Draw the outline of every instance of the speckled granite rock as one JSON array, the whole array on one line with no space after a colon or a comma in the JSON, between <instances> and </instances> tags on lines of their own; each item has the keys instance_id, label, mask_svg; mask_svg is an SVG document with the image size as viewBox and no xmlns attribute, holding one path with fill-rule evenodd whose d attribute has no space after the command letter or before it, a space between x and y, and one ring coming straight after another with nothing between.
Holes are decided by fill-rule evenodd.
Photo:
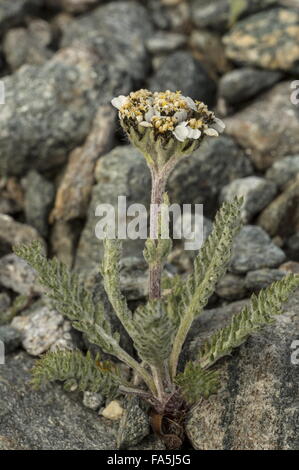
<instances>
[{"instance_id":1,"label":"speckled granite rock","mask_svg":"<svg viewBox=\"0 0 299 470\"><path fill-rule=\"evenodd\" d=\"M215 100L216 92L216 86L213 80L199 61L193 58L189 52L183 51L178 51L171 54L164 60L159 68L148 81L148 88L153 91L159 91L164 89L168 89L172 91L180 90L184 95L204 101L207 105L212 106Z\"/></svg>"},{"instance_id":2,"label":"speckled granite rock","mask_svg":"<svg viewBox=\"0 0 299 470\"><path fill-rule=\"evenodd\" d=\"M170 177L168 189L171 200L181 203L204 203L204 215L208 217L213 216L218 205L218 198L221 188L235 179L250 175L253 171L250 162L243 152L229 136L220 136L219 138L205 141L198 151L194 152L189 158L183 160L174 170Z\"/></svg>"},{"instance_id":3,"label":"speckled granite rock","mask_svg":"<svg viewBox=\"0 0 299 470\"><path fill-rule=\"evenodd\" d=\"M81 236L77 252L76 263L77 270L91 270L98 267L102 251L102 242L95 236L95 227L100 218L95 216L95 209L97 205L105 203L110 204L117 209L118 200L118 196L126 196L127 207L133 203L138 203L143 204L148 207L150 194L150 173L147 167L145 160L139 152L131 146L120 146L115 148L99 160L95 173L97 183L93 188L92 199L90 205L86 224ZM141 254L145 240L123 240L123 257L128 256Z\"/></svg>"},{"instance_id":4,"label":"speckled granite rock","mask_svg":"<svg viewBox=\"0 0 299 470\"><path fill-rule=\"evenodd\" d=\"M0 259L0 285L10 289L17 293L22 294L26 294L30 293L35 294L39 293L43 290L37 285L36 278L36 272L24 261L18 257L14 254L8 254Z\"/></svg>"},{"instance_id":5,"label":"speckled granite rock","mask_svg":"<svg viewBox=\"0 0 299 470\"><path fill-rule=\"evenodd\" d=\"M258 169L267 169L276 161L288 155L298 155L299 151L299 135L298 131L299 119L299 110L291 103L290 98L291 93L290 82L282 82L271 89L241 111L235 114L230 118L226 119L226 132L234 137L242 146L250 151L250 157Z\"/></svg>"},{"instance_id":6,"label":"speckled granite rock","mask_svg":"<svg viewBox=\"0 0 299 470\"><path fill-rule=\"evenodd\" d=\"M146 76L149 69L149 57L145 46L145 42L153 33L152 25L147 11L141 4L134 1L115 1L99 7L70 24L66 29L62 41L62 47L73 45L75 47L83 46L91 49L98 55L102 67L104 63L111 70L112 78L115 71L122 71L138 80L143 80Z\"/></svg>"},{"instance_id":7,"label":"speckled granite rock","mask_svg":"<svg viewBox=\"0 0 299 470\"><path fill-rule=\"evenodd\" d=\"M262 268L267 268L276 267L284 261L286 257L283 251L272 242L268 234L260 227L252 225L245 225L236 237L233 245L232 256L229 269L235 273L244 273Z\"/></svg>"},{"instance_id":8,"label":"speckled granite rock","mask_svg":"<svg viewBox=\"0 0 299 470\"><path fill-rule=\"evenodd\" d=\"M276 183L280 187L282 187L291 180L296 177L297 174L299 174L299 155L294 155L292 156L288 156L274 163L272 167L267 170L266 174L266 178Z\"/></svg>"},{"instance_id":9,"label":"speckled granite rock","mask_svg":"<svg viewBox=\"0 0 299 470\"><path fill-rule=\"evenodd\" d=\"M39 232L41 236L46 237L48 233L48 218L50 210L54 202L55 192L54 184L32 169L28 174L26 178L25 209L26 222L31 226L32 226Z\"/></svg>"},{"instance_id":10,"label":"speckled granite rock","mask_svg":"<svg viewBox=\"0 0 299 470\"><path fill-rule=\"evenodd\" d=\"M42 66L28 66L22 67L12 75L5 77L4 82L6 89L6 104L0 107L0 168L2 173L19 175L25 170L33 167L37 170L45 170L62 164L66 159L69 151L81 143L88 133L95 113L100 103L107 102L116 94L129 91L131 84L126 75L118 70L114 70L113 74L101 63L95 53L81 47L63 49L54 55L52 59Z\"/></svg>"},{"instance_id":11,"label":"speckled granite rock","mask_svg":"<svg viewBox=\"0 0 299 470\"><path fill-rule=\"evenodd\" d=\"M291 359L292 350L291 345L294 340L298 339L299 323L298 311L299 307L299 296L298 291L289 301L283 316L277 318L276 323L264 329L262 333L254 335L228 358L217 363L222 375L222 388L217 395L211 396L208 400L204 400L191 412L187 425L187 431L189 438L196 449L207 450L211 449L222 450L295 450L299 448L298 433L298 418L299 414L298 397L299 371L298 365L292 364ZM206 324L206 335L210 327Z\"/></svg>"},{"instance_id":12,"label":"speckled granite rock","mask_svg":"<svg viewBox=\"0 0 299 470\"><path fill-rule=\"evenodd\" d=\"M299 13L293 10L280 8L274 8L265 12L261 12L251 16L237 23L230 32L224 39L226 46L226 52L228 57L238 62L273 70L284 70L290 72L298 73L299 47L298 41L299 29Z\"/></svg>"},{"instance_id":13,"label":"speckled granite rock","mask_svg":"<svg viewBox=\"0 0 299 470\"><path fill-rule=\"evenodd\" d=\"M131 397L126 400L125 411L121 419L119 429L117 435L117 445L119 449L125 449L136 445L140 443L150 432L150 428L148 414L143 409L140 405L139 399L136 397Z\"/></svg>"},{"instance_id":14,"label":"speckled granite rock","mask_svg":"<svg viewBox=\"0 0 299 470\"><path fill-rule=\"evenodd\" d=\"M54 52L48 48L48 44L43 44L40 37L36 35L29 29L18 27L20 28L14 28L9 30L4 38L3 47L7 63L8 63L13 71L18 69L22 64L39 65L43 64L53 56ZM50 29L50 24L43 22Z\"/></svg>"},{"instance_id":15,"label":"speckled granite rock","mask_svg":"<svg viewBox=\"0 0 299 470\"><path fill-rule=\"evenodd\" d=\"M0 438L0 444L8 450L12 448L25 448L31 450L107 450L116 448L115 435L115 427L112 422L99 417L92 411L87 409L70 394L63 391L59 385L50 385L46 391L33 391L29 383L30 371L35 361L23 352L8 357L5 366L0 366L1 389L0 408L1 423Z\"/></svg>"},{"instance_id":16,"label":"speckled granite rock","mask_svg":"<svg viewBox=\"0 0 299 470\"><path fill-rule=\"evenodd\" d=\"M253 176L236 179L227 185L222 189L220 197L221 201L231 201L235 196L244 197L244 201L241 212L242 220L247 223L273 200L276 194L277 190L276 184L273 183L261 177Z\"/></svg>"},{"instance_id":17,"label":"speckled granite rock","mask_svg":"<svg viewBox=\"0 0 299 470\"><path fill-rule=\"evenodd\" d=\"M173 1L165 0L147 0L146 3L147 8L149 11L153 22L157 29L168 30L174 31L179 33L184 32L190 27L190 11L189 7L188 2L177 0Z\"/></svg>"},{"instance_id":18,"label":"speckled granite rock","mask_svg":"<svg viewBox=\"0 0 299 470\"><path fill-rule=\"evenodd\" d=\"M57 348L68 349L73 349L75 346L70 323L64 319L64 317L56 311L46 306L39 307L28 314L15 317L12 322L12 326L22 334L22 344L24 349L30 354L34 356L38 356L49 349L53 350Z\"/></svg>"},{"instance_id":19,"label":"speckled granite rock","mask_svg":"<svg viewBox=\"0 0 299 470\"><path fill-rule=\"evenodd\" d=\"M239 8L237 4L233 10L230 0L216 0L212 2L208 0L191 0L191 17L196 26L200 28L204 28L206 27L221 30L227 29L231 22L241 15L247 15L267 7L275 2L275 0L246 0L239 3Z\"/></svg>"},{"instance_id":20,"label":"speckled granite rock","mask_svg":"<svg viewBox=\"0 0 299 470\"><path fill-rule=\"evenodd\" d=\"M224 75L219 82L219 98L224 100L229 105L238 105L243 102L252 98L262 91L272 86L279 81L282 76L281 72L274 71L262 70L249 67L245 67L233 70Z\"/></svg>"},{"instance_id":21,"label":"speckled granite rock","mask_svg":"<svg viewBox=\"0 0 299 470\"><path fill-rule=\"evenodd\" d=\"M260 215L258 219L258 224L272 236L279 234L279 235L286 236L290 235L299 230L299 175L287 184L284 191L267 207L264 210Z\"/></svg>"},{"instance_id":22,"label":"speckled granite rock","mask_svg":"<svg viewBox=\"0 0 299 470\"><path fill-rule=\"evenodd\" d=\"M146 41L146 46L151 54L160 54L172 52L177 49L185 45L187 41L187 36L178 33L166 32L160 32L162 31L156 33L152 36Z\"/></svg>"}]
</instances>

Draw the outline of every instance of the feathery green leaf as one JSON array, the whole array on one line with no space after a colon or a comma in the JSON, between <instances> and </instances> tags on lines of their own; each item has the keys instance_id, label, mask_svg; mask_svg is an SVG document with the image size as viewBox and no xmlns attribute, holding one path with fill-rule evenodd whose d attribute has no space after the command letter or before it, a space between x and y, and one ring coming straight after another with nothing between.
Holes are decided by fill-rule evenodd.
<instances>
[{"instance_id":1,"label":"feathery green leaf","mask_svg":"<svg viewBox=\"0 0 299 470\"><path fill-rule=\"evenodd\" d=\"M157 300L148 302L146 305L138 307L134 315L133 323L134 325L134 344L141 359L150 365L159 366L169 357L172 345L172 340L175 332L175 328L172 321L169 317L161 301Z\"/></svg>"},{"instance_id":2,"label":"feathery green leaf","mask_svg":"<svg viewBox=\"0 0 299 470\"><path fill-rule=\"evenodd\" d=\"M100 392L106 397L112 398L118 395L118 391L119 385L123 383L117 366L110 361L100 361L99 354L93 359L89 352L85 357L80 351L58 350L58 351L46 353L41 359L37 361L32 371L32 385L37 389L49 382L58 381L65 382L65 388L70 389L74 386L81 391Z\"/></svg>"},{"instance_id":3,"label":"feathery green leaf","mask_svg":"<svg viewBox=\"0 0 299 470\"><path fill-rule=\"evenodd\" d=\"M179 387L183 396L189 404L193 404L197 402L201 397L207 399L211 394L216 393L220 386L219 379L219 373L216 371L207 371L201 368L198 362L188 362L185 367L184 372L177 375L175 379L175 382Z\"/></svg>"},{"instance_id":4,"label":"feathery green leaf","mask_svg":"<svg viewBox=\"0 0 299 470\"><path fill-rule=\"evenodd\" d=\"M289 274L282 279L274 283L267 288L260 291L257 297L255 293L251 298L250 306L245 306L240 313L234 315L229 325L221 329L212 335L200 350L199 361L203 368L209 367L222 357L231 353L232 349L238 347L246 340L248 336L264 326L273 322L275 316L282 313L282 304L288 300L289 296L299 285L299 275Z\"/></svg>"}]
</instances>

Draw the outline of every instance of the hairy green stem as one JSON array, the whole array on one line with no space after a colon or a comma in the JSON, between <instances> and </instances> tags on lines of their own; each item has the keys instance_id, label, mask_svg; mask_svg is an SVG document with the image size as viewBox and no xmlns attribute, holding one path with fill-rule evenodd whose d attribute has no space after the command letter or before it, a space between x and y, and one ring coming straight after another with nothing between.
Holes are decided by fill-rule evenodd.
<instances>
[{"instance_id":1,"label":"hairy green stem","mask_svg":"<svg viewBox=\"0 0 299 470\"><path fill-rule=\"evenodd\" d=\"M124 350L120 347L117 341L106 333L103 328L97 325L96 328L101 337L105 339L113 348L113 354L119 359L134 370L144 381L153 394L156 395L157 393L157 389L155 384L150 374L144 369L140 363L139 363L131 356Z\"/></svg>"}]
</instances>

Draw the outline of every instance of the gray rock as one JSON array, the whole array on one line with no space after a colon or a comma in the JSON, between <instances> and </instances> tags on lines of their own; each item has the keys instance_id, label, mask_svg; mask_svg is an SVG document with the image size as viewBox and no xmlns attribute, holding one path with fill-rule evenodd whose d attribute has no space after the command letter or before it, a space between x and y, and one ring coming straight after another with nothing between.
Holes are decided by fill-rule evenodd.
<instances>
[{"instance_id":1,"label":"gray rock","mask_svg":"<svg viewBox=\"0 0 299 470\"><path fill-rule=\"evenodd\" d=\"M67 12L75 14L82 13L91 8L102 2L102 0L45 0L46 5L50 8L58 8L63 10Z\"/></svg>"},{"instance_id":2,"label":"gray rock","mask_svg":"<svg viewBox=\"0 0 299 470\"><path fill-rule=\"evenodd\" d=\"M110 450L116 449L115 434L115 427L113 423L97 416L94 412L86 408L68 393L64 392L59 385L51 385L44 391L33 391L29 382L31 369L34 364L34 360L24 353L8 357L5 367L0 367L1 383L1 437L7 447L22 448L33 450Z\"/></svg>"},{"instance_id":3,"label":"gray rock","mask_svg":"<svg viewBox=\"0 0 299 470\"><path fill-rule=\"evenodd\" d=\"M33 227L44 237L46 237L48 233L48 219L49 213L54 201L55 193L54 184L46 179L36 171L33 170L29 172L26 178L25 208L26 222Z\"/></svg>"},{"instance_id":4,"label":"gray rock","mask_svg":"<svg viewBox=\"0 0 299 470\"><path fill-rule=\"evenodd\" d=\"M99 60L98 56L93 52L83 48L78 47L61 50L42 66L28 66L22 67L12 75L4 78L4 83L6 91L6 104L0 107L0 168L2 173L18 175L33 167L37 170L46 170L62 164L66 159L69 151L80 144L89 132L96 110L101 103L109 101L113 96L123 92L127 93L132 85L127 76L115 69L112 77L109 70Z\"/></svg>"},{"instance_id":5,"label":"gray rock","mask_svg":"<svg viewBox=\"0 0 299 470\"><path fill-rule=\"evenodd\" d=\"M51 252L70 269L73 265L75 247L81 231L82 229L81 223L77 221L66 222L58 220L52 226L50 242L51 246Z\"/></svg>"},{"instance_id":6,"label":"gray rock","mask_svg":"<svg viewBox=\"0 0 299 470\"><path fill-rule=\"evenodd\" d=\"M222 75L230 70L230 66L226 57L224 47L221 36L217 33L213 31L209 30L199 29L194 29L191 33L189 41L189 45L192 49L195 56L202 58L203 64L207 64L207 69L216 74Z\"/></svg>"},{"instance_id":7,"label":"gray rock","mask_svg":"<svg viewBox=\"0 0 299 470\"><path fill-rule=\"evenodd\" d=\"M258 224L272 236L278 235L286 237L291 235L299 230L299 208L298 204L299 200L299 174L295 179L286 184L284 191L280 194L263 210L258 219Z\"/></svg>"},{"instance_id":8,"label":"gray rock","mask_svg":"<svg viewBox=\"0 0 299 470\"><path fill-rule=\"evenodd\" d=\"M11 304L11 300L9 296L6 292L0 292L0 325L1 323L1 314L5 313L8 308L9 308Z\"/></svg>"},{"instance_id":9,"label":"gray rock","mask_svg":"<svg viewBox=\"0 0 299 470\"><path fill-rule=\"evenodd\" d=\"M8 31L4 39L3 48L6 60L12 70L14 71L24 64L37 65L43 64L53 56L54 52L45 46L44 46L39 37L36 37L29 29L23 28L13 28Z\"/></svg>"},{"instance_id":10,"label":"gray rock","mask_svg":"<svg viewBox=\"0 0 299 470\"><path fill-rule=\"evenodd\" d=\"M15 292L21 294L37 294L42 292L42 288L37 285L36 277L36 272L24 261L18 257L14 254L8 254L0 259L0 284L5 287L11 289Z\"/></svg>"},{"instance_id":11,"label":"gray rock","mask_svg":"<svg viewBox=\"0 0 299 470\"><path fill-rule=\"evenodd\" d=\"M144 158L136 149L131 146L120 146L115 148L110 152L99 160L95 173L97 184L94 186L86 223L79 242L76 259L76 269L81 270L92 270L92 268L97 268L102 255L102 241L98 239L95 234L95 227L100 219L95 216L95 210L98 204L111 204L117 212L118 196L126 196L127 207L133 203L137 203L144 204L148 209L150 200L150 173L148 169ZM123 240L123 256L141 255L144 244L144 240Z\"/></svg>"},{"instance_id":12,"label":"gray rock","mask_svg":"<svg viewBox=\"0 0 299 470\"><path fill-rule=\"evenodd\" d=\"M274 163L272 167L267 170L266 174L266 178L276 183L280 188L282 187L296 176L299 172L299 155L291 155L293 156L288 156Z\"/></svg>"},{"instance_id":13,"label":"gray rock","mask_svg":"<svg viewBox=\"0 0 299 470\"><path fill-rule=\"evenodd\" d=\"M34 228L16 221L11 217L7 215L0 214L0 253L5 254L10 251L12 246L21 244L25 243L29 243L35 240L39 240L43 244L43 240L38 233Z\"/></svg>"},{"instance_id":14,"label":"gray rock","mask_svg":"<svg viewBox=\"0 0 299 470\"><path fill-rule=\"evenodd\" d=\"M247 289L244 281L244 277L234 274L228 273L218 282L215 293L220 297L227 300L236 300L245 298L247 293Z\"/></svg>"},{"instance_id":15,"label":"gray rock","mask_svg":"<svg viewBox=\"0 0 299 470\"><path fill-rule=\"evenodd\" d=\"M117 436L117 447L120 449L125 449L129 447L135 446L141 442L150 432L150 428L148 415L143 409L140 405L140 401L137 397L127 398L126 402L125 411L122 416Z\"/></svg>"},{"instance_id":16,"label":"gray rock","mask_svg":"<svg viewBox=\"0 0 299 470\"><path fill-rule=\"evenodd\" d=\"M261 177L253 176L244 178L236 179L224 187L221 192L221 201L231 201L235 196L244 197L244 201L241 212L242 216L242 220L246 223L250 222L252 218L268 205L275 197L277 190L276 184L273 183Z\"/></svg>"},{"instance_id":17,"label":"gray rock","mask_svg":"<svg viewBox=\"0 0 299 470\"><path fill-rule=\"evenodd\" d=\"M233 9L229 0L218 0L211 2L208 0L191 0L191 17L196 26L200 28L211 28L219 30L224 30L229 27L230 23L234 21L237 17L253 13L267 7L275 2L277 0L247 0L241 3L241 7L237 15Z\"/></svg>"},{"instance_id":18,"label":"gray rock","mask_svg":"<svg viewBox=\"0 0 299 470\"><path fill-rule=\"evenodd\" d=\"M291 357L293 350L291 346L294 340L298 339L298 319L299 297L298 291L286 306L284 315L277 318L276 322L248 339L246 343L236 350L232 356L219 362L218 368L221 374L222 387L218 394L212 396L206 401L201 402L190 414L186 427L189 439L196 449L207 450L293 450L298 449L298 395L299 371L298 366L291 362Z\"/></svg>"},{"instance_id":19,"label":"gray rock","mask_svg":"<svg viewBox=\"0 0 299 470\"><path fill-rule=\"evenodd\" d=\"M226 136L220 136L219 138L205 141L200 148L189 157L181 162L174 170L169 180L168 189L170 196L170 200L180 203L204 203L204 215L208 217L213 216L218 208L218 197L222 187L226 185L235 179L247 176L253 173L252 166L242 150L238 147L232 139Z\"/></svg>"},{"instance_id":20,"label":"gray rock","mask_svg":"<svg viewBox=\"0 0 299 470\"><path fill-rule=\"evenodd\" d=\"M79 47L82 46L90 48L100 57L101 67L104 63L111 71L112 76L117 71L122 71L136 79L141 80L145 78L149 67L149 59L147 51L145 47L145 40L151 36L153 31L151 22L148 14L145 8L141 5L134 1L116 1L99 7L76 21L70 23L64 34L62 41L62 47L69 46Z\"/></svg>"},{"instance_id":21,"label":"gray rock","mask_svg":"<svg viewBox=\"0 0 299 470\"><path fill-rule=\"evenodd\" d=\"M248 225L243 227L235 239L233 246L232 257L230 265L230 271L237 273L244 273L263 268L275 268L284 261L286 257L283 251L274 244L267 233L260 227L251 225Z\"/></svg>"},{"instance_id":22,"label":"gray rock","mask_svg":"<svg viewBox=\"0 0 299 470\"><path fill-rule=\"evenodd\" d=\"M168 56L161 66L148 81L148 88L153 91L159 91L168 89L172 91L180 90L183 94L192 98L200 100L206 103L207 105L212 106L215 101L216 95L216 86L213 80L208 74L204 67L198 60L194 59L190 53L185 51L178 51L168 55Z\"/></svg>"},{"instance_id":23,"label":"gray rock","mask_svg":"<svg viewBox=\"0 0 299 470\"><path fill-rule=\"evenodd\" d=\"M138 451L143 450L147 450L151 451L155 450L159 451L160 450L166 450L165 444L164 444L160 438L152 434L147 437L141 442L137 445L128 448L128 450L136 450Z\"/></svg>"},{"instance_id":24,"label":"gray rock","mask_svg":"<svg viewBox=\"0 0 299 470\"><path fill-rule=\"evenodd\" d=\"M104 397L99 393L85 391L83 395L83 402L84 406L95 411L99 409L100 407L104 402Z\"/></svg>"},{"instance_id":25,"label":"gray rock","mask_svg":"<svg viewBox=\"0 0 299 470\"><path fill-rule=\"evenodd\" d=\"M299 116L299 111L291 102L290 97L291 93L290 82L286 81L275 86L241 111L235 114L231 117L225 120L226 126L226 132L231 135L239 142L242 147L248 149L250 157L253 162L258 169L264 170L272 166L274 162L282 159L286 156L299 154L299 136L298 132Z\"/></svg>"},{"instance_id":26,"label":"gray rock","mask_svg":"<svg viewBox=\"0 0 299 470\"><path fill-rule=\"evenodd\" d=\"M4 347L5 355L10 353L16 350L21 344L21 336L19 332L14 328L8 325L4 325L6 326L0 326L0 341L4 343Z\"/></svg>"},{"instance_id":27,"label":"gray rock","mask_svg":"<svg viewBox=\"0 0 299 470\"><path fill-rule=\"evenodd\" d=\"M162 31L156 33L146 41L146 46L150 53L153 54L169 53L185 45L187 41L187 37L183 34L168 32L160 32Z\"/></svg>"},{"instance_id":28,"label":"gray rock","mask_svg":"<svg viewBox=\"0 0 299 470\"><path fill-rule=\"evenodd\" d=\"M237 23L224 38L228 58L240 63L259 67L272 70L283 70L289 72L298 73L299 69L298 63L299 55L298 35L299 31L299 13L292 9L274 8L263 12L258 13Z\"/></svg>"},{"instance_id":29,"label":"gray rock","mask_svg":"<svg viewBox=\"0 0 299 470\"><path fill-rule=\"evenodd\" d=\"M283 278L286 274L286 272L278 269L269 269L265 268L267 269L263 269L252 271L247 273L245 279L245 285L249 291L257 291L267 287L274 282L279 280Z\"/></svg>"},{"instance_id":30,"label":"gray rock","mask_svg":"<svg viewBox=\"0 0 299 470\"><path fill-rule=\"evenodd\" d=\"M248 67L237 69L229 72L222 77L219 83L219 97L225 100L226 103L230 105L237 105L255 96L262 91L270 87L280 80L282 76L281 72L273 71L261 70Z\"/></svg>"},{"instance_id":31,"label":"gray rock","mask_svg":"<svg viewBox=\"0 0 299 470\"><path fill-rule=\"evenodd\" d=\"M34 356L38 356L49 349L54 350L57 348L64 349L75 349L75 344L73 340L70 323L64 319L64 317L56 311L46 306L38 307L38 308L27 315L18 316L13 319L12 326L20 332L22 336L22 344L24 349L30 354Z\"/></svg>"},{"instance_id":32,"label":"gray rock","mask_svg":"<svg viewBox=\"0 0 299 470\"><path fill-rule=\"evenodd\" d=\"M34 7L41 5L43 0L13 0L15 1L7 0L2 0L0 6L0 33L6 30L13 25L15 25L22 21L26 13L30 13Z\"/></svg>"},{"instance_id":33,"label":"gray rock","mask_svg":"<svg viewBox=\"0 0 299 470\"><path fill-rule=\"evenodd\" d=\"M285 247L285 251L288 257L289 258L295 261L299 261L299 232L296 232L290 237L286 240Z\"/></svg>"}]
</instances>

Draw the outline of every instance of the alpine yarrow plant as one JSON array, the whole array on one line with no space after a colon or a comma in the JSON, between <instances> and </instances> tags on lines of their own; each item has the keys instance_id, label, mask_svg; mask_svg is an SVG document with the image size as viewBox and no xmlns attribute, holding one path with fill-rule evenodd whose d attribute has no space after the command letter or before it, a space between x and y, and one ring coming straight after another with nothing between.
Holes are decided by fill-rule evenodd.
<instances>
[{"instance_id":1,"label":"alpine yarrow plant","mask_svg":"<svg viewBox=\"0 0 299 470\"><path fill-rule=\"evenodd\" d=\"M117 317L133 341L137 357L128 354L120 345L120 334L113 330L105 311L104 301L95 304L91 293L84 288L77 275L71 272L57 259L47 260L38 242L14 248L15 253L26 261L37 271L39 281L45 288L56 309L67 317L76 329L85 333L90 342L98 346L116 360L104 361L87 353L86 357L79 351L63 351L49 352L39 360L33 370L33 386L38 387L55 380L64 382L69 390L76 386L83 391L99 391L109 398L122 394L136 394L152 406L151 416L159 416L151 422L159 424L158 431L168 444L178 446L181 442L181 432L169 440L175 431L162 430L163 417L167 416L170 422L182 423L182 419L192 405L216 392L220 384L220 376L214 364L244 342L248 336L274 320L275 316L281 314L283 304L299 284L299 276L290 274L251 298L250 304L232 318L228 325L214 333L201 347L195 360L179 366L179 361L186 338L195 318L202 313L219 280L228 267L234 238L241 226L241 214L242 200L237 198L230 202L225 202L216 216L212 233L206 240L194 261L194 270L185 281L178 276L163 281L163 268L172 247L172 241L162 236L164 227L161 206L170 204L165 191L167 180L175 165L199 147L205 137L217 137L225 125L202 103L183 96L180 92L151 93L147 90L141 90L112 100L112 104L119 109L120 123L131 141L144 155L152 176L150 231L151 236L145 243L144 256L149 266L149 301L132 312L120 288L119 262L121 257L121 244L119 240L105 239L104 244L104 255L100 269L106 293ZM123 375L123 368L119 366L119 362L126 364L132 370L132 378ZM157 425L153 424L153 429L157 431Z\"/></svg>"}]
</instances>

